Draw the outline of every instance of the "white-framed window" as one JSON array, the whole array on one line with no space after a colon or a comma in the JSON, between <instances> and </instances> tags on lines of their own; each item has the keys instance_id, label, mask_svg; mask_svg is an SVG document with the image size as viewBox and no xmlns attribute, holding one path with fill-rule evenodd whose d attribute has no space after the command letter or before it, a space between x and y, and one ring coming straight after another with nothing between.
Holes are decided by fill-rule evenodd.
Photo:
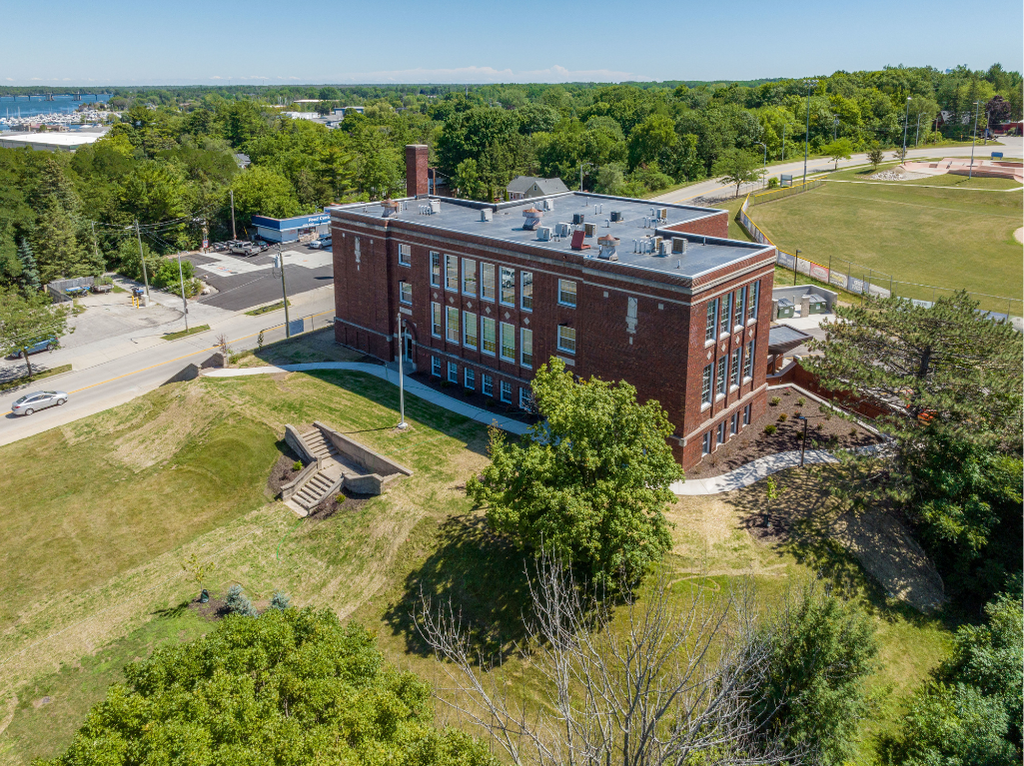
<instances>
[{"instance_id":1,"label":"white-framed window","mask_svg":"<svg viewBox=\"0 0 1024 766\"><path fill-rule=\"evenodd\" d=\"M464 375L463 386L468 390L475 390L475 374L473 369L468 367L464 367Z\"/></svg>"},{"instance_id":2,"label":"white-framed window","mask_svg":"<svg viewBox=\"0 0 1024 766\"><path fill-rule=\"evenodd\" d=\"M744 321L747 287L743 286L736 291L734 303L734 314L733 325L736 327L742 327Z\"/></svg>"},{"instance_id":3,"label":"white-framed window","mask_svg":"<svg viewBox=\"0 0 1024 766\"><path fill-rule=\"evenodd\" d=\"M742 352L742 348L737 348L732 352L731 359L730 376L731 384L734 388L738 387L740 383L741 360Z\"/></svg>"},{"instance_id":4,"label":"white-framed window","mask_svg":"<svg viewBox=\"0 0 1024 766\"><path fill-rule=\"evenodd\" d=\"M717 430L718 432L718 443L721 444L725 443L727 439L727 421L723 420L718 426Z\"/></svg>"},{"instance_id":5,"label":"white-framed window","mask_svg":"<svg viewBox=\"0 0 1024 766\"><path fill-rule=\"evenodd\" d=\"M505 305L515 305L515 271L513 268L501 266L500 269L500 281L501 287L500 302Z\"/></svg>"},{"instance_id":6,"label":"white-framed window","mask_svg":"<svg viewBox=\"0 0 1024 766\"><path fill-rule=\"evenodd\" d=\"M520 365L527 368L532 368L533 364L533 350L532 346L533 332L531 329L521 328L520 333Z\"/></svg>"},{"instance_id":7,"label":"white-framed window","mask_svg":"<svg viewBox=\"0 0 1024 766\"><path fill-rule=\"evenodd\" d=\"M437 377L441 377L442 364L440 358L432 355L431 360L431 372L433 376Z\"/></svg>"},{"instance_id":8,"label":"white-framed window","mask_svg":"<svg viewBox=\"0 0 1024 766\"><path fill-rule=\"evenodd\" d=\"M746 355L743 367L743 375L745 379L752 379L754 356L755 340L748 341L746 348Z\"/></svg>"},{"instance_id":9,"label":"white-framed window","mask_svg":"<svg viewBox=\"0 0 1024 766\"><path fill-rule=\"evenodd\" d=\"M510 381L504 380L499 381L500 401L511 404L512 402L512 385Z\"/></svg>"},{"instance_id":10,"label":"white-framed window","mask_svg":"<svg viewBox=\"0 0 1024 766\"><path fill-rule=\"evenodd\" d=\"M399 298L401 303L411 305L412 303L412 282L404 281L399 282L400 292Z\"/></svg>"},{"instance_id":11,"label":"white-framed window","mask_svg":"<svg viewBox=\"0 0 1024 766\"><path fill-rule=\"evenodd\" d=\"M458 367L456 363L450 360L447 364L447 378L449 382L454 383L458 383Z\"/></svg>"},{"instance_id":12,"label":"white-framed window","mask_svg":"<svg viewBox=\"0 0 1024 766\"><path fill-rule=\"evenodd\" d=\"M481 316L481 351L486 354L495 355L497 350L496 327L496 321L488 317Z\"/></svg>"},{"instance_id":13,"label":"white-framed window","mask_svg":"<svg viewBox=\"0 0 1024 766\"><path fill-rule=\"evenodd\" d=\"M493 396L493 378L490 374L482 373L481 376L481 393L487 396Z\"/></svg>"},{"instance_id":14,"label":"white-framed window","mask_svg":"<svg viewBox=\"0 0 1024 766\"><path fill-rule=\"evenodd\" d=\"M462 258L462 290L464 294L476 296L477 292L477 264L474 259Z\"/></svg>"},{"instance_id":15,"label":"white-framed window","mask_svg":"<svg viewBox=\"0 0 1024 766\"><path fill-rule=\"evenodd\" d=\"M713 431L709 431L702 436L702 454L705 455L711 454L713 447Z\"/></svg>"},{"instance_id":16,"label":"white-framed window","mask_svg":"<svg viewBox=\"0 0 1024 766\"><path fill-rule=\"evenodd\" d=\"M522 271L520 274L520 293L521 309L528 311L532 311L533 305L533 276L532 272Z\"/></svg>"},{"instance_id":17,"label":"white-framed window","mask_svg":"<svg viewBox=\"0 0 1024 766\"><path fill-rule=\"evenodd\" d=\"M732 293L727 293L721 297L721 309L719 319L719 335L728 334L730 330L731 308L731 303Z\"/></svg>"},{"instance_id":18,"label":"white-framed window","mask_svg":"<svg viewBox=\"0 0 1024 766\"><path fill-rule=\"evenodd\" d=\"M627 296L627 312L626 317L627 331L631 333L636 332L638 317L638 299L633 296Z\"/></svg>"},{"instance_id":19,"label":"white-framed window","mask_svg":"<svg viewBox=\"0 0 1024 766\"><path fill-rule=\"evenodd\" d=\"M442 338L442 307L440 303L436 302L431 302L431 334L435 337Z\"/></svg>"},{"instance_id":20,"label":"white-framed window","mask_svg":"<svg viewBox=\"0 0 1024 766\"><path fill-rule=\"evenodd\" d=\"M574 354L576 351L576 332L575 328L565 325L558 325L557 349Z\"/></svg>"},{"instance_id":21,"label":"white-framed window","mask_svg":"<svg viewBox=\"0 0 1024 766\"><path fill-rule=\"evenodd\" d=\"M478 344L477 317L475 313L463 311L463 345L472 349L476 349Z\"/></svg>"},{"instance_id":22,"label":"white-framed window","mask_svg":"<svg viewBox=\"0 0 1024 766\"><path fill-rule=\"evenodd\" d=\"M702 379L702 393L701 398L702 406L707 406L712 403L713 389L713 363L704 367Z\"/></svg>"},{"instance_id":23,"label":"white-framed window","mask_svg":"<svg viewBox=\"0 0 1024 766\"><path fill-rule=\"evenodd\" d=\"M563 306L576 307L577 303L577 297L576 282L571 280L558 279L558 303Z\"/></svg>"},{"instance_id":24,"label":"white-framed window","mask_svg":"<svg viewBox=\"0 0 1024 766\"><path fill-rule=\"evenodd\" d=\"M405 244L399 244L398 260L400 265L405 266L411 266L411 245Z\"/></svg>"},{"instance_id":25,"label":"white-framed window","mask_svg":"<svg viewBox=\"0 0 1024 766\"><path fill-rule=\"evenodd\" d=\"M430 253L430 285L436 287L441 287L441 254L432 250Z\"/></svg>"},{"instance_id":26,"label":"white-framed window","mask_svg":"<svg viewBox=\"0 0 1024 766\"><path fill-rule=\"evenodd\" d=\"M718 396L723 396L726 394L727 384L727 371L726 367L728 361L726 356L722 356L717 361L716 388Z\"/></svg>"},{"instance_id":27,"label":"white-framed window","mask_svg":"<svg viewBox=\"0 0 1024 766\"><path fill-rule=\"evenodd\" d=\"M458 256L447 254L445 257L445 288L449 290L459 290L459 261Z\"/></svg>"},{"instance_id":28,"label":"white-framed window","mask_svg":"<svg viewBox=\"0 0 1024 766\"><path fill-rule=\"evenodd\" d=\"M533 406L532 388L523 386L519 390L519 408L525 411L531 411Z\"/></svg>"},{"instance_id":29,"label":"white-framed window","mask_svg":"<svg viewBox=\"0 0 1024 766\"><path fill-rule=\"evenodd\" d=\"M747 404L743 410L743 418L742 422L743 426L749 425L751 421L751 405Z\"/></svg>"},{"instance_id":30,"label":"white-framed window","mask_svg":"<svg viewBox=\"0 0 1024 766\"><path fill-rule=\"evenodd\" d=\"M515 353L515 326L507 323L500 323L501 347L501 358L508 361L515 362L516 358Z\"/></svg>"},{"instance_id":31,"label":"white-framed window","mask_svg":"<svg viewBox=\"0 0 1024 766\"><path fill-rule=\"evenodd\" d=\"M716 338L717 316L719 300L717 298L708 302L707 310L706 341L712 341Z\"/></svg>"},{"instance_id":32,"label":"white-framed window","mask_svg":"<svg viewBox=\"0 0 1024 766\"><path fill-rule=\"evenodd\" d=\"M759 294L760 282L758 281L751 284L748 291L748 306L747 317L748 321L755 320L758 312Z\"/></svg>"},{"instance_id":33,"label":"white-framed window","mask_svg":"<svg viewBox=\"0 0 1024 766\"><path fill-rule=\"evenodd\" d=\"M457 343L460 341L459 310L457 307L446 307L446 340L450 342Z\"/></svg>"},{"instance_id":34,"label":"white-framed window","mask_svg":"<svg viewBox=\"0 0 1024 766\"><path fill-rule=\"evenodd\" d=\"M495 267L493 264L480 262L480 298L483 300L494 301L496 298L495 275Z\"/></svg>"},{"instance_id":35,"label":"white-framed window","mask_svg":"<svg viewBox=\"0 0 1024 766\"><path fill-rule=\"evenodd\" d=\"M737 434L739 431L739 423L740 413L736 412L731 416L730 421L730 430L731 434Z\"/></svg>"}]
</instances>

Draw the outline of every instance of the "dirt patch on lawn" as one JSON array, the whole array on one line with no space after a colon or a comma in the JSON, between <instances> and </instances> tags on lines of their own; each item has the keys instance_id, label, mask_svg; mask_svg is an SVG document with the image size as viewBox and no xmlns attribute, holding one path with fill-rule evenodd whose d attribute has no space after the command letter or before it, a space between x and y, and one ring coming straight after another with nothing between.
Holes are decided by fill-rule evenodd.
<instances>
[{"instance_id":1,"label":"dirt patch on lawn","mask_svg":"<svg viewBox=\"0 0 1024 766\"><path fill-rule=\"evenodd\" d=\"M298 459L294 455L288 454L282 454L278 459L272 468L267 481L266 493L270 498L275 498L280 495L282 487L291 482L301 472L302 468L295 470L294 466Z\"/></svg>"},{"instance_id":2,"label":"dirt patch on lawn","mask_svg":"<svg viewBox=\"0 0 1024 766\"><path fill-rule=\"evenodd\" d=\"M202 604L198 598L194 599L189 603L188 608L204 619L212 622L220 620L227 614L226 607L226 601L222 598L215 598L211 595L210 600Z\"/></svg>"},{"instance_id":3,"label":"dirt patch on lawn","mask_svg":"<svg viewBox=\"0 0 1024 766\"><path fill-rule=\"evenodd\" d=\"M342 488L341 493L326 498L311 510L307 518L314 521L323 521L340 512L349 513L357 512L372 499L373 495L365 495L352 492L346 488Z\"/></svg>"},{"instance_id":4,"label":"dirt patch on lawn","mask_svg":"<svg viewBox=\"0 0 1024 766\"><path fill-rule=\"evenodd\" d=\"M881 438L858 424L844 412L830 408L791 387L769 391L769 402L779 401L768 406L766 413L731 437L695 466L686 472L687 478L706 478L720 475L740 467L758 458L787 451L800 450L805 426L799 416L807 419L807 449L847 450L879 443ZM766 428L774 433L766 433Z\"/></svg>"}]
</instances>

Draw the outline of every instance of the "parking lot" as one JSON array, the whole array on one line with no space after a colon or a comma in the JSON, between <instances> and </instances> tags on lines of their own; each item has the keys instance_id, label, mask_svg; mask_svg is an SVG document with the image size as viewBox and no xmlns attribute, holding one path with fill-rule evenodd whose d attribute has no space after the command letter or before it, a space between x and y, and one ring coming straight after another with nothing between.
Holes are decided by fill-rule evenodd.
<instances>
[{"instance_id":1,"label":"parking lot","mask_svg":"<svg viewBox=\"0 0 1024 766\"><path fill-rule=\"evenodd\" d=\"M275 267L276 246L258 255L249 257L221 252L212 252L185 256L195 267L197 276L215 289L215 293L197 298L195 302L232 311L242 310L281 299L282 291L280 270ZM292 296L330 284L333 279L332 256L331 250L318 250L295 242L282 245L285 268L285 278L288 295Z\"/></svg>"}]
</instances>

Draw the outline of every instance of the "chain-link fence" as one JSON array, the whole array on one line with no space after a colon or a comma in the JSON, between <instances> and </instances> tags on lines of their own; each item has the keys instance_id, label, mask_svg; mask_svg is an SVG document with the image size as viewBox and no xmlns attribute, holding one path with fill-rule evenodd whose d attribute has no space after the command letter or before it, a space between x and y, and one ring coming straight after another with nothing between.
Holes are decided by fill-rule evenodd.
<instances>
[{"instance_id":1,"label":"chain-link fence","mask_svg":"<svg viewBox=\"0 0 1024 766\"><path fill-rule=\"evenodd\" d=\"M852 294L879 297L902 296L928 308L939 298L953 295L957 289L896 280L892 275L879 272L846 259L830 258L826 264L799 257L777 247L777 265L808 277ZM795 186L759 194L748 194L739 212L739 221L750 236L758 243L776 246L748 215L748 208L817 188L825 182L819 179ZM1024 315L1024 302L1020 299L968 291L969 296L978 302L981 310L991 312L996 319L1010 318L1019 326Z\"/></svg>"},{"instance_id":2,"label":"chain-link fence","mask_svg":"<svg viewBox=\"0 0 1024 766\"><path fill-rule=\"evenodd\" d=\"M327 311L295 318L290 318L288 325L282 323L262 329L257 337L257 348L303 334L330 327L333 323L334 311Z\"/></svg>"}]
</instances>

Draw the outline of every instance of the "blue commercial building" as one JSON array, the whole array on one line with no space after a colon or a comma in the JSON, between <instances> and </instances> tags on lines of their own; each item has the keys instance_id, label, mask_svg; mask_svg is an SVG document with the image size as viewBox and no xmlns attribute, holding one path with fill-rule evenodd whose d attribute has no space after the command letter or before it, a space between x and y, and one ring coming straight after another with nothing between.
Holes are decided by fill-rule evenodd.
<instances>
[{"instance_id":1,"label":"blue commercial building","mask_svg":"<svg viewBox=\"0 0 1024 766\"><path fill-rule=\"evenodd\" d=\"M251 223L256 229L255 238L270 242L288 242L312 240L330 234L330 214L326 212L281 219L254 215Z\"/></svg>"}]
</instances>

